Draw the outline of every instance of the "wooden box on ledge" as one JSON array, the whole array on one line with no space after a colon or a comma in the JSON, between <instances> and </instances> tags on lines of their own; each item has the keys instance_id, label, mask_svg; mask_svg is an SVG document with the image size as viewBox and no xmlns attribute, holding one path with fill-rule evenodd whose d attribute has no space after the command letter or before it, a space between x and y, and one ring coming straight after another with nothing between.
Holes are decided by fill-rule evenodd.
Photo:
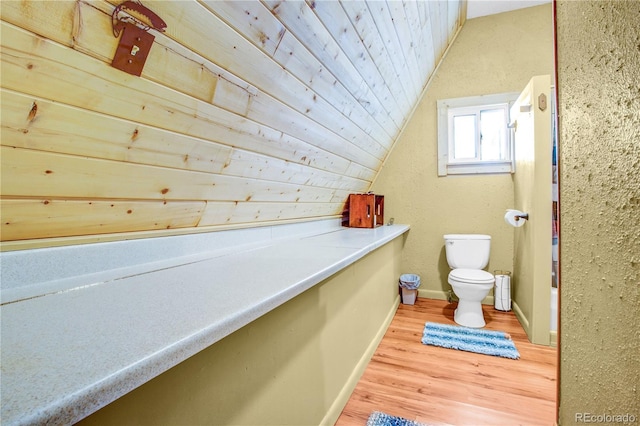
<instances>
[{"instance_id":1,"label":"wooden box on ledge","mask_svg":"<svg viewBox=\"0 0 640 426\"><path fill-rule=\"evenodd\" d=\"M359 228L373 228L384 224L384 195L366 194L350 194L346 207L345 214L348 218L348 226Z\"/></svg>"}]
</instances>

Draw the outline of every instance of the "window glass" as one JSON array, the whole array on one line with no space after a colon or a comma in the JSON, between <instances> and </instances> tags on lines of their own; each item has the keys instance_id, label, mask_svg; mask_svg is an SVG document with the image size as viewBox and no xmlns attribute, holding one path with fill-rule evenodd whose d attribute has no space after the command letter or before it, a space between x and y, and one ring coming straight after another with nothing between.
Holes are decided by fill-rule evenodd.
<instances>
[{"instance_id":1,"label":"window glass","mask_svg":"<svg viewBox=\"0 0 640 426\"><path fill-rule=\"evenodd\" d=\"M480 124L481 146L481 160L503 160L508 158L508 152L506 152L506 128L507 124L504 109L480 110Z\"/></svg>"},{"instance_id":2,"label":"window glass","mask_svg":"<svg viewBox=\"0 0 640 426\"><path fill-rule=\"evenodd\" d=\"M477 157L476 146L476 115L462 115L453 117L453 139L454 143L453 156L455 160L469 159L473 159Z\"/></svg>"}]
</instances>

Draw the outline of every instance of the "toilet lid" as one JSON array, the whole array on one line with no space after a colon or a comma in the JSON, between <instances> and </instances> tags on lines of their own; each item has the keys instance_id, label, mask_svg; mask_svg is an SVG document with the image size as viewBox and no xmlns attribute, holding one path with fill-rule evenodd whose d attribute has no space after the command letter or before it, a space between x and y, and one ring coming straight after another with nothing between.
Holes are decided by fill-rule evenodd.
<instances>
[{"instance_id":1,"label":"toilet lid","mask_svg":"<svg viewBox=\"0 0 640 426\"><path fill-rule=\"evenodd\" d=\"M486 271L482 270L470 269L453 269L448 276L459 281L482 284L487 283L493 283L495 280L494 276L490 273Z\"/></svg>"}]
</instances>

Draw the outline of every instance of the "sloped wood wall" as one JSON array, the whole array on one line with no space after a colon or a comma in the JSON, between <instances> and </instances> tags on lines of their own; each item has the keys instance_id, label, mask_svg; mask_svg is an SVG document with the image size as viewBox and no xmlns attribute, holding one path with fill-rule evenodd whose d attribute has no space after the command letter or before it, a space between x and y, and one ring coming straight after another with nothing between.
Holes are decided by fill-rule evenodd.
<instances>
[{"instance_id":1,"label":"sloped wood wall","mask_svg":"<svg viewBox=\"0 0 640 426\"><path fill-rule=\"evenodd\" d=\"M168 24L166 33L153 32L155 41L141 77L129 75L110 66L118 41L112 33L111 14L118 1L9 1L1 3L1 147L2 171L1 201L3 249L21 248L26 241L44 246L78 241L78 236L107 236L112 239L178 232L334 216L340 213L349 193L368 190L443 54L463 20L464 1L198 1L192 0L143 2Z\"/></svg>"}]
</instances>

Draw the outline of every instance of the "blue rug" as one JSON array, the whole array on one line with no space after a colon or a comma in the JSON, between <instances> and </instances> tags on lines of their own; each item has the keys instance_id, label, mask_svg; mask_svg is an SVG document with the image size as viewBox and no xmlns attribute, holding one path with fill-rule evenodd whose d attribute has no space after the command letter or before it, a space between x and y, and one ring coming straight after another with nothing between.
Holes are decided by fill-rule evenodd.
<instances>
[{"instance_id":1,"label":"blue rug","mask_svg":"<svg viewBox=\"0 0 640 426\"><path fill-rule=\"evenodd\" d=\"M409 420L401 417L393 416L381 412L375 411L370 416L367 422L366 426L428 426L421 423Z\"/></svg>"},{"instance_id":2,"label":"blue rug","mask_svg":"<svg viewBox=\"0 0 640 426\"><path fill-rule=\"evenodd\" d=\"M426 322L422 339L422 344L431 345L483 354L497 356L514 359L519 359L520 355L509 335L503 332L449 325Z\"/></svg>"}]
</instances>

